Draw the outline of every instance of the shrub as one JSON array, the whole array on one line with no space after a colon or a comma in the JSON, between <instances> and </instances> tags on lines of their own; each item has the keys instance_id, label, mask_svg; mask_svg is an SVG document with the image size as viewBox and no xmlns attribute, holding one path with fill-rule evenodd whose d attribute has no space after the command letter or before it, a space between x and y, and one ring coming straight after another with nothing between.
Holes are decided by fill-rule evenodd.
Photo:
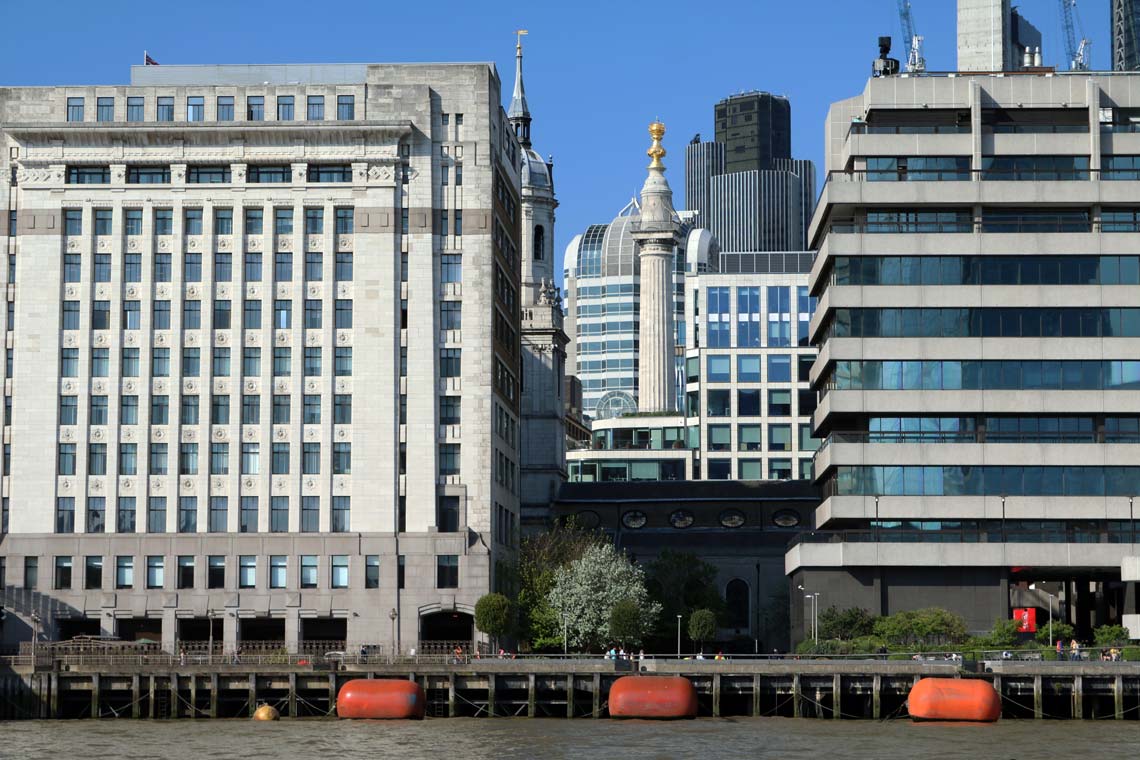
<instances>
[{"instance_id":1,"label":"shrub","mask_svg":"<svg viewBox=\"0 0 1140 760\"><path fill-rule=\"evenodd\" d=\"M709 641L715 638L717 626L715 614L711 610L705 609L697 609L690 615L688 623L688 633L690 638L695 642L700 642Z\"/></svg>"},{"instance_id":2,"label":"shrub","mask_svg":"<svg viewBox=\"0 0 1140 760\"><path fill-rule=\"evenodd\" d=\"M878 618L865 608L854 608L840 609L833 605L819 613L818 621L819 629L819 637L827 639L849 640L872 635L875 622Z\"/></svg>"},{"instance_id":3,"label":"shrub","mask_svg":"<svg viewBox=\"0 0 1140 760\"><path fill-rule=\"evenodd\" d=\"M622 599L615 604L611 610L610 617L610 633L612 637L622 644L640 644L644 626L640 606L633 599Z\"/></svg>"},{"instance_id":4,"label":"shrub","mask_svg":"<svg viewBox=\"0 0 1140 760\"><path fill-rule=\"evenodd\" d=\"M1095 628L1093 632L1095 645L1100 646L1120 646L1129 644L1129 630L1119 625L1106 625Z\"/></svg>"},{"instance_id":5,"label":"shrub","mask_svg":"<svg viewBox=\"0 0 1140 760\"><path fill-rule=\"evenodd\" d=\"M476 627L496 640L509 631L512 619L512 606L510 600L504 595L497 593L489 593L478 599L475 606L475 619Z\"/></svg>"}]
</instances>

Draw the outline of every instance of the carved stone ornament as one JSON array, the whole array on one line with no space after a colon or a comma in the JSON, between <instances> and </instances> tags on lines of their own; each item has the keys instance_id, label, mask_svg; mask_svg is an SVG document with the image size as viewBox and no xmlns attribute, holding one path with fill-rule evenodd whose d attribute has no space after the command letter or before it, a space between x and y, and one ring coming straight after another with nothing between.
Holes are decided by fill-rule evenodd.
<instances>
[{"instance_id":1,"label":"carved stone ornament","mask_svg":"<svg viewBox=\"0 0 1140 760\"><path fill-rule=\"evenodd\" d=\"M274 436L277 440L282 441L287 440L288 436L288 430L283 427L276 427L274 431Z\"/></svg>"},{"instance_id":2,"label":"carved stone ornament","mask_svg":"<svg viewBox=\"0 0 1140 760\"><path fill-rule=\"evenodd\" d=\"M343 252L348 252L353 250L353 235L337 235L337 250Z\"/></svg>"},{"instance_id":3,"label":"carved stone ornament","mask_svg":"<svg viewBox=\"0 0 1140 760\"><path fill-rule=\"evenodd\" d=\"M182 428L182 440L186 442L196 442L198 439L198 430L192 427Z\"/></svg>"},{"instance_id":4,"label":"carved stone ornament","mask_svg":"<svg viewBox=\"0 0 1140 760\"><path fill-rule=\"evenodd\" d=\"M139 249L139 243L136 237L129 237L127 244L128 251L133 252L137 252Z\"/></svg>"},{"instance_id":5,"label":"carved stone ornament","mask_svg":"<svg viewBox=\"0 0 1140 760\"><path fill-rule=\"evenodd\" d=\"M78 337L75 333L71 332L67 332L64 336L63 343L64 347L72 348L78 346Z\"/></svg>"},{"instance_id":6,"label":"carved stone ornament","mask_svg":"<svg viewBox=\"0 0 1140 760\"><path fill-rule=\"evenodd\" d=\"M65 296L69 298L74 298L78 297L78 287L74 285L70 284L65 287Z\"/></svg>"},{"instance_id":7,"label":"carved stone ornament","mask_svg":"<svg viewBox=\"0 0 1140 760\"><path fill-rule=\"evenodd\" d=\"M62 428L59 437L61 442L74 442L76 437L74 426L67 426Z\"/></svg>"},{"instance_id":8,"label":"carved stone ornament","mask_svg":"<svg viewBox=\"0 0 1140 760\"><path fill-rule=\"evenodd\" d=\"M252 380L247 380L245 383L245 390L250 393L257 391L257 383Z\"/></svg>"},{"instance_id":9,"label":"carved stone ornament","mask_svg":"<svg viewBox=\"0 0 1140 760\"><path fill-rule=\"evenodd\" d=\"M258 235L247 236L246 246L248 251L255 252L260 252L262 249L262 238Z\"/></svg>"},{"instance_id":10,"label":"carved stone ornament","mask_svg":"<svg viewBox=\"0 0 1140 760\"><path fill-rule=\"evenodd\" d=\"M219 427L214 429L213 434L213 439L220 442L225 441L228 437L226 428Z\"/></svg>"},{"instance_id":11,"label":"carved stone ornament","mask_svg":"<svg viewBox=\"0 0 1140 760\"><path fill-rule=\"evenodd\" d=\"M62 490L71 490L72 484L70 480L64 480L61 484Z\"/></svg>"},{"instance_id":12,"label":"carved stone ornament","mask_svg":"<svg viewBox=\"0 0 1140 760\"><path fill-rule=\"evenodd\" d=\"M320 390L319 380L310 378L311 379L306 380L305 388L307 393L318 393Z\"/></svg>"},{"instance_id":13,"label":"carved stone ornament","mask_svg":"<svg viewBox=\"0 0 1140 760\"><path fill-rule=\"evenodd\" d=\"M193 479L189 478L185 478L182 482L183 489L189 489L193 487L194 483Z\"/></svg>"},{"instance_id":14,"label":"carved stone ornament","mask_svg":"<svg viewBox=\"0 0 1140 760\"><path fill-rule=\"evenodd\" d=\"M290 334L284 331L276 331L276 341L277 345L281 346L285 346L289 344Z\"/></svg>"},{"instance_id":15,"label":"carved stone ornament","mask_svg":"<svg viewBox=\"0 0 1140 760\"><path fill-rule=\"evenodd\" d=\"M287 486L285 479L277 478L273 485L274 490L278 491L278 492L286 490Z\"/></svg>"},{"instance_id":16,"label":"carved stone ornament","mask_svg":"<svg viewBox=\"0 0 1140 760\"><path fill-rule=\"evenodd\" d=\"M215 331L215 344L223 346L229 345L229 334L224 331Z\"/></svg>"},{"instance_id":17,"label":"carved stone ornament","mask_svg":"<svg viewBox=\"0 0 1140 760\"><path fill-rule=\"evenodd\" d=\"M200 286L196 284L192 284L187 286L186 292L188 297L195 299L199 298L201 290Z\"/></svg>"},{"instance_id":18,"label":"carved stone ornament","mask_svg":"<svg viewBox=\"0 0 1140 760\"><path fill-rule=\"evenodd\" d=\"M227 235L223 236L219 236L216 240L216 244L217 250L224 252L228 252L232 250L232 237Z\"/></svg>"},{"instance_id":19,"label":"carved stone ornament","mask_svg":"<svg viewBox=\"0 0 1140 760\"><path fill-rule=\"evenodd\" d=\"M242 437L244 442L257 442L259 438L259 430L255 427L248 426L244 428Z\"/></svg>"},{"instance_id":20,"label":"carved stone ornament","mask_svg":"<svg viewBox=\"0 0 1140 760\"><path fill-rule=\"evenodd\" d=\"M166 439L165 431L160 428L153 430L152 436L153 440L161 442Z\"/></svg>"},{"instance_id":21,"label":"carved stone ornament","mask_svg":"<svg viewBox=\"0 0 1140 760\"><path fill-rule=\"evenodd\" d=\"M161 236L158 241L158 247L160 251L169 251L171 246L170 240L168 236Z\"/></svg>"},{"instance_id":22,"label":"carved stone ornament","mask_svg":"<svg viewBox=\"0 0 1140 760\"><path fill-rule=\"evenodd\" d=\"M308 330L306 333L306 345L315 347L322 345L322 332L315 330Z\"/></svg>"},{"instance_id":23,"label":"carved stone ornament","mask_svg":"<svg viewBox=\"0 0 1140 760\"><path fill-rule=\"evenodd\" d=\"M139 343L140 339L137 331L130 330L125 332L124 343L126 347L137 347Z\"/></svg>"},{"instance_id":24,"label":"carved stone ornament","mask_svg":"<svg viewBox=\"0 0 1140 760\"><path fill-rule=\"evenodd\" d=\"M187 242L187 246L189 250L194 251L198 250L200 247L200 243L199 236L194 235L188 237Z\"/></svg>"},{"instance_id":25,"label":"carved stone ornament","mask_svg":"<svg viewBox=\"0 0 1140 760\"><path fill-rule=\"evenodd\" d=\"M246 478L244 481L245 488L250 489L254 488L255 482L253 478Z\"/></svg>"},{"instance_id":26,"label":"carved stone ornament","mask_svg":"<svg viewBox=\"0 0 1140 760\"><path fill-rule=\"evenodd\" d=\"M154 336L154 344L159 347L163 347L167 346L169 342L167 334L164 332L157 332Z\"/></svg>"},{"instance_id":27,"label":"carved stone ornament","mask_svg":"<svg viewBox=\"0 0 1140 760\"><path fill-rule=\"evenodd\" d=\"M389 165L378 165L374 164L369 167L367 175L369 180L374 181L389 181L393 179L394 175L393 168Z\"/></svg>"},{"instance_id":28,"label":"carved stone ornament","mask_svg":"<svg viewBox=\"0 0 1140 760\"><path fill-rule=\"evenodd\" d=\"M88 487L91 492L97 493L101 493L103 490L103 482L100 480L91 480Z\"/></svg>"},{"instance_id":29,"label":"carved stone ornament","mask_svg":"<svg viewBox=\"0 0 1140 760\"><path fill-rule=\"evenodd\" d=\"M110 241L105 238L99 238L97 241L97 247L98 251L102 252L106 252L110 251L111 247Z\"/></svg>"},{"instance_id":30,"label":"carved stone ornament","mask_svg":"<svg viewBox=\"0 0 1140 760\"><path fill-rule=\"evenodd\" d=\"M95 336L95 342L96 346L105 346L108 341L106 333L102 331L98 331Z\"/></svg>"},{"instance_id":31,"label":"carved stone ornament","mask_svg":"<svg viewBox=\"0 0 1140 760\"><path fill-rule=\"evenodd\" d=\"M67 379L62 382L62 388L64 392L71 393L76 390L76 384L73 380Z\"/></svg>"},{"instance_id":32,"label":"carved stone ornament","mask_svg":"<svg viewBox=\"0 0 1140 760\"><path fill-rule=\"evenodd\" d=\"M185 392L192 394L197 393L198 387L197 381L193 380L187 380L184 386Z\"/></svg>"},{"instance_id":33,"label":"carved stone ornament","mask_svg":"<svg viewBox=\"0 0 1140 760\"><path fill-rule=\"evenodd\" d=\"M316 487L316 482L314 479L310 478L306 480L306 487L310 489L312 489Z\"/></svg>"},{"instance_id":34,"label":"carved stone ornament","mask_svg":"<svg viewBox=\"0 0 1140 760\"><path fill-rule=\"evenodd\" d=\"M308 235L306 243L307 249L310 251L319 251L323 249L323 241L324 239L322 235Z\"/></svg>"},{"instance_id":35,"label":"carved stone ornament","mask_svg":"<svg viewBox=\"0 0 1140 760\"><path fill-rule=\"evenodd\" d=\"M171 287L169 283L161 283L156 285L156 297L160 299L170 299Z\"/></svg>"},{"instance_id":36,"label":"carved stone ornament","mask_svg":"<svg viewBox=\"0 0 1140 760\"><path fill-rule=\"evenodd\" d=\"M78 240L70 239L67 243L67 251L79 251L79 244Z\"/></svg>"},{"instance_id":37,"label":"carved stone ornament","mask_svg":"<svg viewBox=\"0 0 1140 760\"><path fill-rule=\"evenodd\" d=\"M94 428L91 432L91 438L96 441L100 441L104 440L105 436L104 431L100 428Z\"/></svg>"},{"instance_id":38,"label":"carved stone ornament","mask_svg":"<svg viewBox=\"0 0 1140 760\"><path fill-rule=\"evenodd\" d=\"M139 292L139 286L135 284L128 284L125 291L127 298L132 299L138 298Z\"/></svg>"},{"instance_id":39,"label":"carved stone ornament","mask_svg":"<svg viewBox=\"0 0 1140 760\"><path fill-rule=\"evenodd\" d=\"M189 347L197 347L200 342L200 337L198 331L194 330L189 330L184 332L184 344Z\"/></svg>"},{"instance_id":40,"label":"carved stone ornament","mask_svg":"<svg viewBox=\"0 0 1140 760\"><path fill-rule=\"evenodd\" d=\"M151 481L150 487L152 491L161 492L165 490L165 484L164 480L159 477L154 477Z\"/></svg>"},{"instance_id":41,"label":"carved stone ornament","mask_svg":"<svg viewBox=\"0 0 1140 760\"><path fill-rule=\"evenodd\" d=\"M340 330L337 334L337 340L338 344L346 346L351 344L351 337L348 331Z\"/></svg>"},{"instance_id":42,"label":"carved stone ornament","mask_svg":"<svg viewBox=\"0 0 1140 760\"><path fill-rule=\"evenodd\" d=\"M337 438L344 441L347 437L347 430L343 427L339 427L337 430Z\"/></svg>"},{"instance_id":43,"label":"carved stone ornament","mask_svg":"<svg viewBox=\"0 0 1140 760\"><path fill-rule=\"evenodd\" d=\"M313 283L310 283L307 287L307 296L310 298L319 298L322 296L322 292L321 285Z\"/></svg>"},{"instance_id":44,"label":"carved stone ornament","mask_svg":"<svg viewBox=\"0 0 1140 760\"><path fill-rule=\"evenodd\" d=\"M283 236L278 238L277 243L277 249L286 252L292 251L293 247L293 240L291 236Z\"/></svg>"},{"instance_id":45,"label":"carved stone ornament","mask_svg":"<svg viewBox=\"0 0 1140 760\"><path fill-rule=\"evenodd\" d=\"M122 477L119 481L119 491L133 491L134 484L131 478L126 477Z\"/></svg>"},{"instance_id":46,"label":"carved stone ornament","mask_svg":"<svg viewBox=\"0 0 1140 760\"><path fill-rule=\"evenodd\" d=\"M218 298L227 299L231 298L231 285L228 283L217 283L216 293Z\"/></svg>"}]
</instances>

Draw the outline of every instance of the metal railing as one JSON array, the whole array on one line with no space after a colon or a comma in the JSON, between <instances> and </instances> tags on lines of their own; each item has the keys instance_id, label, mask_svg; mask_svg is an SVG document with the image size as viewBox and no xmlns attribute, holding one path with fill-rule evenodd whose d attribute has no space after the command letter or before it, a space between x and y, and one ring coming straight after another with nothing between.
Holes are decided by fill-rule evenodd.
<instances>
[{"instance_id":1,"label":"metal railing","mask_svg":"<svg viewBox=\"0 0 1140 760\"><path fill-rule=\"evenodd\" d=\"M1099 434L1091 431L1053 432L960 431L896 431L884 432L848 431L834 431L828 438L829 442L844 443L896 444L901 443L1100 443L1104 442L1119 443L1140 443L1140 434L1114 433Z\"/></svg>"},{"instance_id":2,"label":"metal railing","mask_svg":"<svg viewBox=\"0 0 1140 760\"><path fill-rule=\"evenodd\" d=\"M1112 226L1114 231L1127 231L1124 223L1115 221L1095 222L1087 216L1064 215L1032 216L986 216L979 219L960 218L949 220L926 219L908 220L873 220L846 218L832 220L828 228L828 233L851 234L898 234L969 233L977 232L994 234L1023 233L1081 233L1100 232L1103 226ZM1135 226L1140 232L1140 222Z\"/></svg>"},{"instance_id":3,"label":"metal railing","mask_svg":"<svg viewBox=\"0 0 1140 760\"><path fill-rule=\"evenodd\" d=\"M969 124L941 125L936 124L924 125L875 125L864 122L852 122L850 128L850 134L871 135L928 134L971 134L971 128Z\"/></svg>"},{"instance_id":4,"label":"metal railing","mask_svg":"<svg viewBox=\"0 0 1140 760\"><path fill-rule=\"evenodd\" d=\"M825 531L805 531L792 536L788 548L801 544L872 543L916 543L993 544L1012 543L1049 544L1131 544L1136 539L1130 529L1082 529L1075 527L1063 527L1053 530L1028 530L1012 527L1002 528L999 523L991 526L957 529L920 530L873 527L860 529Z\"/></svg>"}]
</instances>

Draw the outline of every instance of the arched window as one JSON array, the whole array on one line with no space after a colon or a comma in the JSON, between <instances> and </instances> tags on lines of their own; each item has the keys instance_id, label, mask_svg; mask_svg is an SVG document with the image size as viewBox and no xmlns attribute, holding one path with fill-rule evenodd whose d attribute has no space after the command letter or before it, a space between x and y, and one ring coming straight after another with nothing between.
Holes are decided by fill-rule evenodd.
<instances>
[{"instance_id":1,"label":"arched window","mask_svg":"<svg viewBox=\"0 0 1140 760\"><path fill-rule=\"evenodd\" d=\"M748 584L744 581L738 578L729 582L726 587L725 595L728 617L728 627L739 629L748 629L750 625L750 596Z\"/></svg>"},{"instance_id":2,"label":"arched window","mask_svg":"<svg viewBox=\"0 0 1140 760\"><path fill-rule=\"evenodd\" d=\"M536 225L534 229L533 248L533 260L542 260L544 257L543 253L545 244L544 237L544 229L542 225Z\"/></svg>"}]
</instances>

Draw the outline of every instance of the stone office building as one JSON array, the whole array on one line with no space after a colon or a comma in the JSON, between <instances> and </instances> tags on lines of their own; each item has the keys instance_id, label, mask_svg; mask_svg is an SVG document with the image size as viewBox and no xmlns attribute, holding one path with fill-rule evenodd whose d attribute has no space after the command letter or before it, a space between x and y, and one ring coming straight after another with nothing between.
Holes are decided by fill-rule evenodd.
<instances>
[{"instance_id":1,"label":"stone office building","mask_svg":"<svg viewBox=\"0 0 1140 760\"><path fill-rule=\"evenodd\" d=\"M314 640L411 648L429 640L470 639L473 603L496 584L495 560L517 537L519 368L518 142L502 108L499 76L491 64L134 67L130 86L0 88L0 233L5 243L3 534L0 539L7 641L84 633L161 639L165 646L211 638L230 648L267 640L294 649Z\"/></svg>"}]
</instances>

